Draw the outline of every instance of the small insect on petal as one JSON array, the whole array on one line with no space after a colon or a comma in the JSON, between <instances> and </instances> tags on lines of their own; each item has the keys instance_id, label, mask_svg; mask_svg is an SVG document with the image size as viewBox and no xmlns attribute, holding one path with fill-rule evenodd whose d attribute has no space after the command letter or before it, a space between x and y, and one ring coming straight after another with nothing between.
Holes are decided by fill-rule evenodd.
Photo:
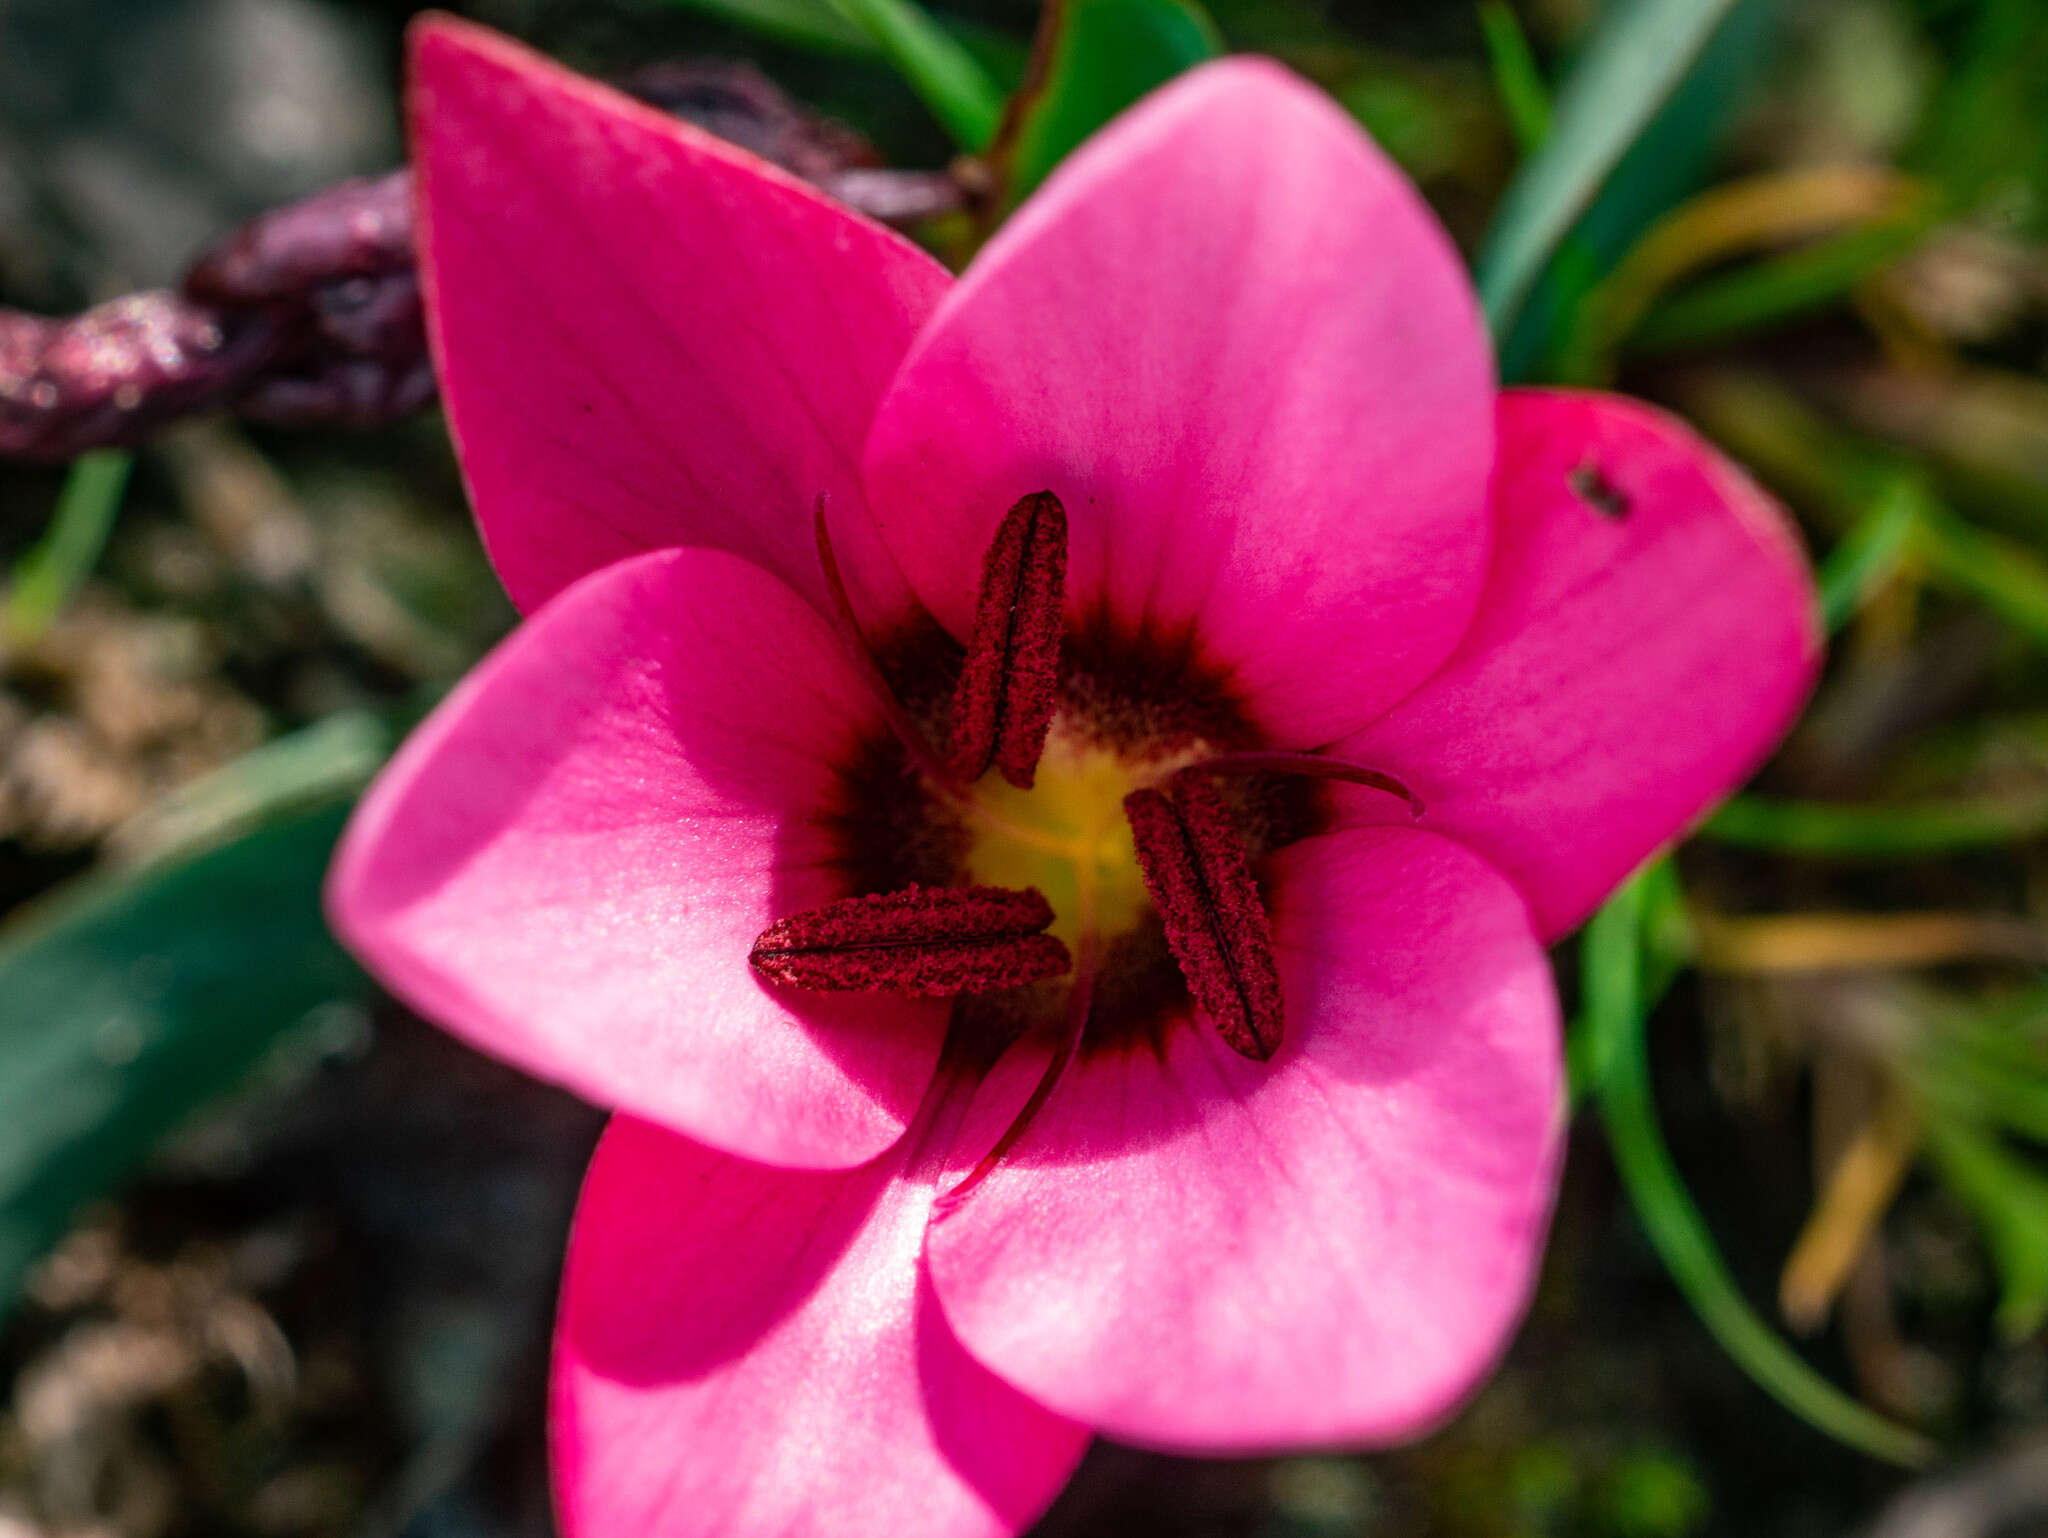
<instances>
[{"instance_id":1,"label":"small insect on petal","mask_svg":"<svg viewBox=\"0 0 2048 1538\"><path fill-rule=\"evenodd\" d=\"M1223 797L1207 779L1186 773L1174 777L1171 797L1151 788L1131 793L1124 802L1144 880L1160 915L1167 941L1197 1004L1207 1013L1229 1046L1252 1061L1268 1061L1280 1045L1284 1023L1283 998L1268 920L1251 873L1248 855Z\"/></svg>"},{"instance_id":2,"label":"small insect on petal","mask_svg":"<svg viewBox=\"0 0 2048 1538\"><path fill-rule=\"evenodd\" d=\"M950 768L970 784L994 765L1013 786L1030 789L1047 736L1057 698L1067 562L1067 518L1062 504L1049 490L1024 497L1007 512L986 555L973 634L953 700Z\"/></svg>"},{"instance_id":3,"label":"small insect on petal","mask_svg":"<svg viewBox=\"0 0 2048 1538\"><path fill-rule=\"evenodd\" d=\"M1005 989L1067 972L1071 961L1065 944L1042 932L1054 917L1049 904L1037 890L919 888L913 885L901 891L840 900L778 921L760 934L748 958L756 971L771 981L815 991L871 991L940 996Z\"/></svg>"}]
</instances>

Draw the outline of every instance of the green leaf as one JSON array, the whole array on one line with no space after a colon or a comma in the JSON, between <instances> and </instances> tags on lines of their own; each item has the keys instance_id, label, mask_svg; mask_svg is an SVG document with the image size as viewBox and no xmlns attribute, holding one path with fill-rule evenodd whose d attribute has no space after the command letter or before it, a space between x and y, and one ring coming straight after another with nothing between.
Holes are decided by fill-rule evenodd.
<instances>
[{"instance_id":1,"label":"green leaf","mask_svg":"<svg viewBox=\"0 0 2048 1538\"><path fill-rule=\"evenodd\" d=\"M1073 149L1149 91L1222 51L1221 38L1206 12L1189 0L1050 0L1026 86L1011 103L1009 121L994 153L1010 201L1025 197Z\"/></svg>"},{"instance_id":2,"label":"green leaf","mask_svg":"<svg viewBox=\"0 0 2048 1538\"><path fill-rule=\"evenodd\" d=\"M701 12L745 30L789 45L826 53L853 56L874 56L879 52L872 38L828 0L669 0L672 4Z\"/></svg>"},{"instance_id":3,"label":"green leaf","mask_svg":"<svg viewBox=\"0 0 2048 1538\"><path fill-rule=\"evenodd\" d=\"M917 94L959 146L970 151L981 151L992 140L1003 112L1003 95L970 52L912 0L829 0L839 14L870 40Z\"/></svg>"},{"instance_id":4,"label":"green leaf","mask_svg":"<svg viewBox=\"0 0 2048 1538\"><path fill-rule=\"evenodd\" d=\"M132 456L125 451L102 450L84 455L73 463L46 534L17 564L0 618L0 639L13 646L33 642L58 617L98 561L118 511L132 464Z\"/></svg>"},{"instance_id":5,"label":"green leaf","mask_svg":"<svg viewBox=\"0 0 2048 1538\"><path fill-rule=\"evenodd\" d=\"M910 0L669 0L674 3L787 44L827 54L882 60L897 70L962 149L980 150L991 140L1002 113L1002 95L966 41L983 33L966 22L938 21Z\"/></svg>"},{"instance_id":6,"label":"green leaf","mask_svg":"<svg viewBox=\"0 0 2048 1538\"><path fill-rule=\"evenodd\" d=\"M188 854L296 810L328 805L364 786L389 756L401 724L409 724L431 701L431 691L422 691L422 698L388 720L369 710L346 710L259 747L167 794L117 833L112 852L129 864Z\"/></svg>"},{"instance_id":7,"label":"green leaf","mask_svg":"<svg viewBox=\"0 0 2048 1538\"><path fill-rule=\"evenodd\" d=\"M1700 1319L1737 1364L1779 1403L1825 1433L1872 1456L1907 1465L1925 1464L1934 1451L1925 1438L1872 1412L1823 1379L1751 1309L1727 1269L1671 1157L1656 1120L1651 1093L1646 1040L1646 993L1641 948L1624 944L1627 930L1640 930L1648 873L1627 883L1589 929L1589 945L1602 933L1600 954L1587 957L1585 1013L1600 1044L1596 1094L1620 1176L1651 1244ZM1602 919L1613 913L1603 933Z\"/></svg>"},{"instance_id":8,"label":"green leaf","mask_svg":"<svg viewBox=\"0 0 2048 1538\"><path fill-rule=\"evenodd\" d=\"M347 714L265 746L188 788L134 851L149 863L85 877L0 929L0 1190L0 1312L11 1301L25 1268L60 1234L80 1205L111 1190L192 1112L242 1080L281 1036L329 1004L361 998L372 986L326 931L319 898L325 870L354 794L387 754L393 728L369 714Z\"/></svg>"},{"instance_id":9,"label":"green leaf","mask_svg":"<svg viewBox=\"0 0 2048 1538\"><path fill-rule=\"evenodd\" d=\"M1477 261L1477 284L1496 338L1505 338L1521 305L1555 251L1633 143L1682 82L1735 0L1615 0L1602 14L1577 65L1559 92L1547 138L1508 188Z\"/></svg>"},{"instance_id":10,"label":"green leaf","mask_svg":"<svg viewBox=\"0 0 2048 1538\"><path fill-rule=\"evenodd\" d=\"M1970 1209L1984 1235L2002 1281L2002 1295L1997 1317L2000 1333L2013 1342L2031 1336L2048 1317L2048 1176L2011 1152L1998 1137L1959 1122L1936 1117L1928 1128L1929 1146L1949 1188Z\"/></svg>"},{"instance_id":11,"label":"green leaf","mask_svg":"<svg viewBox=\"0 0 2048 1538\"><path fill-rule=\"evenodd\" d=\"M320 911L320 882L348 808L331 802L189 859L154 865L137 877L90 879L0 943L0 1056L9 1066L0 1080L0 1310L12 1300L24 1271L62 1232L80 1205L111 1190L192 1112L241 1080L280 1036L323 1005L364 994L368 982L329 936Z\"/></svg>"}]
</instances>

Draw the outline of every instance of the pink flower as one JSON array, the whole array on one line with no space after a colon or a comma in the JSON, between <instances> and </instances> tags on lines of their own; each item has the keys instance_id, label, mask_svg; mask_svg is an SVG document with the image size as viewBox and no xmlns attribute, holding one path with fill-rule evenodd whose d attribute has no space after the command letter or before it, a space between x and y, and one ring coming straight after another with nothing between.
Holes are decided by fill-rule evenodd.
<instances>
[{"instance_id":1,"label":"pink flower","mask_svg":"<svg viewBox=\"0 0 2048 1538\"><path fill-rule=\"evenodd\" d=\"M919 250L760 162L467 26L437 20L415 32L412 108L431 330L451 422L490 555L529 619L414 736L358 812L331 882L338 927L400 995L474 1044L618 1110L592 1166L568 1258L552 1397L561 1509L570 1535L1011 1534L1051 1500L1093 1431L1160 1448L1223 1453L1408 1437L1444 1417L1489 1369L1528 1298L1557 1173L1562 1121L1558 1011L1543 949L1760 761L1806 695L1819 645L1797 540L1762 493L1670 418L1613 397L1495 389L1487 342L1457 256L1409 185L1331 103L1270 63L1230 59L1171 84L1080 150L955 281ZM1307 749L1377 772L1421 799L1262 770ZM813 535L820 494L852 610L889 688L852 647ZM955 763L921 774L903 741L952 734ZM850 985L1016 984L955 999Z\"/></svg>"}]
</instances>

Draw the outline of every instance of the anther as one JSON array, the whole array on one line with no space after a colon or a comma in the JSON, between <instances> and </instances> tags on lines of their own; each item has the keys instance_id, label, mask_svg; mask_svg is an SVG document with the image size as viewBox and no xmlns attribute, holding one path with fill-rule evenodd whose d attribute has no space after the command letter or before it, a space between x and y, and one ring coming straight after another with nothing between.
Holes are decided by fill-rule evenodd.
<instances>
[{"instance_id":1,"label":"anther","mask_svg":"<svg viewBox=\"0 0 2048 1538\"><path fill-rule=\"evenodd\" d=\"M1182 773L1173 779L1170 796L1155 789L1135 790L1124 801L1144 882L1160 915L1165 937L1193 997L1231 1048L1253 1061L1268 1061L1280 1045L1284 1022L1282 991L1268 920L1251 873L1248 853L1220 792L1201 775Z\"/></svg>"},{"instance_id":2,"label":"anther","mask_svg":"<svg viewBox=\"0 0 2048 1538\"><path fill-rule=\"evenodd\" d=\"M1067 520L1062 504L1050 490L1023 497L1006 514L985 557L974 628L952 705L950 768L961 780L972 783L994 765L1014 787L1030 789L1054 712L1058 686L1067 558Z\"/></svg>"},{"instance_id":3,"label":"anther","mask_svg":"<svg viewBox=\"0 0 2048 1538\"><path fill-rule=\"evenodd\" d=\"M1066 945L1043 931L1054 919L1050 905L1036 889L1017 891L994 887L922 888L914 884L901 891L844 899L783 919L762 932L748 958L755 970L770 981L813 990L870 991L939 996L995 991L1062 974L1071 965Z\"/></svg>"}]
</instances>

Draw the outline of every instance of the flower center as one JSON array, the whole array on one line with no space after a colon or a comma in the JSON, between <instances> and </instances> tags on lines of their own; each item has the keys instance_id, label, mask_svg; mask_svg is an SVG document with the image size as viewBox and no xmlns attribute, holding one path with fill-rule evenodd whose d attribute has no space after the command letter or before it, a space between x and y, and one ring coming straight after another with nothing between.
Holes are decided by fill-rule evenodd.
<instances>
[{"instance_id":1,"label":"flower center","mask_svg":"<svg viewBox=\"0 0 2048 1538\"><path fill-rule=\"evenodd\" d=\"M869 679L894 741L865 744L847 770L845 802L818 814L842 830L849 896L770 924L749 956L758 975L782 987L956 995L955 1026L996 1046L1057 1020L1061 1045L1022 1119L1026 1121L1077 1053L1160 1043L1159 1031L1194 1007L1238 1053L1265 1062L1283 1041L1284 1000L1256 866L1261 855L1312 830L1319 820L1314 778L1350 779L1417 802L1404 785L1363 765L1264 747L1222 678L1203 666L1193 635L1147 624L1125 634L1102 607L1074 622L1067 599L1067 512L1049 490L1021 498L1002 520L984 562L973 630L964 650L926 619L879 652L870 645L838 571L822 496L814 512L819 558L840 630Z\"/></svg>"},{"instance_id":2,"label":"flower center","mask_svg":"<svg viewBox=\"0 0 2048 1538\"><path fill-rule=\"evenodd\" d=\"M972 882L996 887L1040 890L1056 915L1049 932L1075 948L1086 936L1100 945L1135 930L1151 907L1123 803L1128 793L1153 783L1196 754L1182 754L1169 761L1140 761L1107 745L1072 722L1056 717L1037 765L1033 788L1021 789L992 773L974 785L963 815L969 829L965 868Z\"/></svg>"}]
</instances>

